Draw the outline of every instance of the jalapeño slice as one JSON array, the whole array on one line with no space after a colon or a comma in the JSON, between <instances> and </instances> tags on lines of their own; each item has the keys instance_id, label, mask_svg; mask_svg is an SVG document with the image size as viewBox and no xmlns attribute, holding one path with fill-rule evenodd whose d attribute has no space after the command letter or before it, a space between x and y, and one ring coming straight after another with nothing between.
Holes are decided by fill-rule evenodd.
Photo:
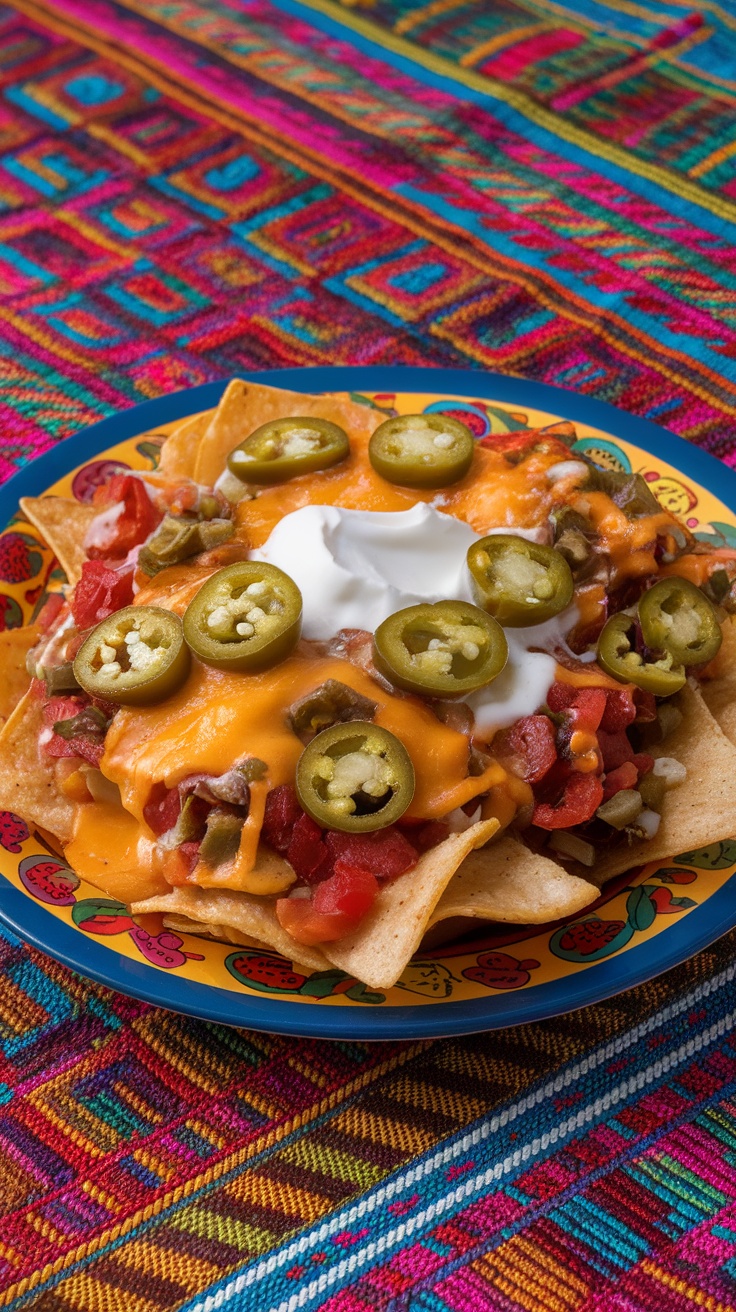
<instances>
[{"instance_id":1,"label":"jalape\u00f1o slice","mask_svg":"<svg viewBox=\"0 0 736 1312\"><path fill-rule=\"evenodd\" d=\"M685 666L703 664L713 659L720 648L722 635L716 613L711 603L700 589L688 580L676 577L663 578L639 599L638 612L644 642L650 648L670 652L674 663Z\"/></svg>"},{"instance_id":2,"label":"jalape\u00f1o slice","mask_svg":"<svg viewBox=\"0 0 736 1312\"><path fill-rule=\"evenodd\" d=\"M549 620L568 606L573 598L574 583L569 564L562 554L553 548L509 534L498 534L485 537L470 547L466 556L472 588L477 603L506 627L530 626Z\"/></svg>"},{"instance_id":3,"label":"jalape\u00f1o slice","mask_svg":"<svg viewBox=\"0 0 736 1312\"><path fill-rule=\"evenodd\" d=\"M405 690L427 696L450 698L471 692L491 682L505 667L508 656L508 645L501 625L484 611L469 603L461 601L444 601L439 603L414 605L396 612L380 625L374 635L373 659L378 669L395 685Z\"/></svg>"},{"instance_id":4,"label":"jalape\u00f1o slice","mask_svg":"<svg viewBox=\"0 0 736 1312\"><path fill-rule=\"evenodd\" d=\"M302 595L292 579L276 566L264 562L240 561L221 569L203 584L188 607L183 619L184 635L190 648L203 662L224 670L255 671L273 666L290 654L300 637L302 613Z\"/></svg>"},{"instance_id":5,"label":"jalape\u00f1o slice","mask_svg":"<svg viewBox=\"0 0 736 1312\"><path fill-rule=\"evenodd\" d=\"M157 607L131 605L116 612L97 625L82 644L72 665L78 682L90 695L122 705L144 706L162 701L174 693L186 678L190 663L190 653L184 641L181 621L177 615Z\"/></svg>"},{"instance_id":6,"label":"jalape\u00f1o slice","mask_svg":"<svg viewBox=\"0 0 736 1312\"><path fill-rule=\"evenodd\" d=\"M274 420L261 425L231 452L227 461L230 472L244 482L267 485L280 483L297 476L326 469L346 458L350 449L348 436L341 427L324 419L309 417L294 417Z\"/></svg>"},{"instance_id":7,"label":"jalape\u00f1o slice","mask_svg":"<svg viewBox=\"0 0 736 1312\"><path fill-rule=\"evenodd\" d=\"M660 697L670 696L682 688L686 678L684 667L675 663L672 654L667 651L661 660L647 661L636 649L636 622L632 617L619 612L608 619L599 637L597 649L597 662L605 672L618 681L631 683Z\"/></svg>"},{"instance_id":8,"label":"jalape\u00f1o slice","mask_svg":"<svg viewBox=\"0 0 736 1312\"><path fill-rule=\"evenodd\" d=\"M463 478L470 468L475 448L474 438L467 426L456 420L439 412L419 415L397 416L384 421L372 435L369 445L369 458L376 472L391 483L417 488L437 488L452 484Z\"/></svg>"},{"instance_id":9,"label":"jalape\u00f1o slice","mask_svg":"<svg viewBox=\"0 0 736 1312\"><path fill-rule=\"evenodd\" d=\"M414 795L415 777L412 762L403 744L389 731L370 722L353 721L334 725L318 734L305 749L297 764L296 789L302 808L323 828L358 833L381 829L396 822L407 809Z\"/></svg>"}]
</instances>

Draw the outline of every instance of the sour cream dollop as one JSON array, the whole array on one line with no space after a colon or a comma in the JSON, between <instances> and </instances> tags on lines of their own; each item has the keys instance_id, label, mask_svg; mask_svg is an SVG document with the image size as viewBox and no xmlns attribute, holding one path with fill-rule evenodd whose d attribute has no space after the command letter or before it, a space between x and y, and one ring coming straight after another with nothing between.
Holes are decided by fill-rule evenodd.
<instances>
[{"instance_id":1,"label":"sour cream dollop","mask_svg":"<svg viewBox=\"0 0 736 1312\"><path fill-rule=\"evenodd\" d=\"M466 551L479 537L468 524L421 501L405 512L350 511L333 505L308 505L281 518L262 547L252 553L253 558L278 566L296 582L303 596L303 637L316 641L327 641L343 629L354 628L373 631L390 615L410 605L451 599L472 600L466 565ZM577 616L573 607L550 622L527 629L506 630L510 657L505 671L491 684L468 699L476 717L476 730L485 736L536 710L544 701L556 674L554 657L528 648L560 645ZM518 535L536 539L537 532L520 530ZM515 532L504 526L490 532Z\"/></svg>"},{"instance_id":2,"label":"sour cream dollop","mask_svg":"<svg viewBox=\"0 0 736 1312\"><path fill-rule=\"evenodd\" d=\"M306 639L325 641L344 628L358 628L373 631L391 614L407 606L450 598L471 599L464 573L467 549L478 537L468 525L421 502L404 512L378 512L347 510L333 505L309 505L288 514L275 526L264 546L252 553L254 558L267 561L284 570L299 586L304 601L303 634Z\"/></svg>"}]
</instances>

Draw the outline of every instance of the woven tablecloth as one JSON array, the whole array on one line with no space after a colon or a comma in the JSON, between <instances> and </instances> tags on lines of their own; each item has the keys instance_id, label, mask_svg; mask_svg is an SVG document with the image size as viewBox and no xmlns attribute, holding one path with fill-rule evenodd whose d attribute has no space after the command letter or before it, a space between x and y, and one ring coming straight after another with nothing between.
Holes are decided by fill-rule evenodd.
<instances>
[{"instance_id":1,"label":"woven tablecloth","mask_svg":"<svg viewBox=\"0 0 736 1312\"><path fill-rule=\"evenodd\" d=\"M736 465L736 10L713 1L435 0L306 0L25 0L0 10L0 418L3 477L81 426L150 397L254 368L332 363L400 363L487 367L565 386L653 419ZM319 1312L632 1312L736 1309L736 1062L733 934L666 977L582 1013L485 1036L390 1046L289 1040L182 1019L91 984L0 933L0 1307L48 1312L209 1312L217 1308Z\"/></svg>"}]
</instances>

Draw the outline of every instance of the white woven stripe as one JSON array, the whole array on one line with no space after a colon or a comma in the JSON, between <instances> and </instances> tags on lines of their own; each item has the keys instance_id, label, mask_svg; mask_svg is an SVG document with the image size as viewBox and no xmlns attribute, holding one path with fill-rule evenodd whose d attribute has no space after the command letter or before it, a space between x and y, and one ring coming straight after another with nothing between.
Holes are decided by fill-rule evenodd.
<instances>
[{"instance_id":1,"label":"white woven stripe","mask_svg":"<svg viewBox=\"0 0 736 1312\"><path fill-rule=\"evenodd\" d=\"M390 1202L397 1194L410 1189L514 1121L662 1026L736 979L736 966L730 966L686 995L580 1061L570 1065L554 1079L488 1119L438 1153L413 1166L307 1234L228 1281L226 1285L185 1308L181 1312L214 1312L285 1265L290 1265L304 1257L310 1249L321 1247L331 1236L356 1224ZM331 1285L356 1272L452 1208L499 1181L546 1150L688 1060L735 1027L736 1010L669 1053L659 1057L642 1072L629 1078L495 1165L463 1183L413 1217L404 1221L381 1237L359 1248L268 1312L297 1312L314 1298L327 1293Z\"/></svg>"}]
</instances>

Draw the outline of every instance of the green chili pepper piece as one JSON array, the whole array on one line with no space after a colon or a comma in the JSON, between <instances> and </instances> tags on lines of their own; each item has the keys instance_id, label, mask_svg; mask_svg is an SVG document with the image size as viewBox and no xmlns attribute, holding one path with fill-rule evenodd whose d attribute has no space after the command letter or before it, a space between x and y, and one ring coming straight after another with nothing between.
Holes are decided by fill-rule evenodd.
<instances>
[{"instance_id":1,"label":"green chili pepper piece","mask_svg":"<svg viewBox=\"0 0 736 1312\"><path fill-rule=\"evenodd\" d=\"M43 667L41 671L48 695L55 695L77 691L81 688L75 676L72 661L67 661L60 665L52 668Z\"/></svg>"},{"instance_id":2,"label":"green chili pepper piece","mask_svg":"<svg viewBox=\"0 0 736 1312\"><path fill-rule=\"evenodd\" d=\"M214 808L208 816L206 833L202 841L199 852L200 860L212 868L216 867L234 859L238 851L244 822L243 817L221 808Z\"/></svg>"},{"instance_id":3,"label":"green chili pepper piece","mask_svg":"<svg viewBox=\"0 0 736 1312\"><path fill-rule=\"evenodd\" d=\"M98 708L88 704L77 715L54 723L53 730L58 736L66 740L71 740L80 736L90 739L103 740L111 720Z\"/></svg>"},{"instance_id":4,"label":"green chili pepper piece","mask_svg":"<svg viewBox=\"0 0 736 1312\"><path fill-rule=\"evenodd\" d=\"M311 417L293 417L270 421L260 426L233 450L228 457L228 467L231 473L244 482L265 485L277 484L297 476L326 469L345 459L350 451L349 438L342 428L327 420Z\"/></svg>"},{"instance_id":5,"label":"green chili pepper piece","mask_svg":"<svg viewBox=\"0 0 736 1312\"><path fill-rule=\"evenodd\" d=\"M415 779L412 762L403 744L387 730L372 723L356 721L350 723L336 724L317 735L305 749L297 763L296 788L302 808L323 828L358 833L381 829L396 822L410 805L414 793Z\"/></svg>"},{"instance_id":6,"label":"green chili pepper piece","mask_svg":"<svg viewBox=\"0 0 736 1312\"><path fill-rule=\"evenodd\" d=\"M635 646L636 626L634 618L619 612L608 619L600 635L597 648L597 661L604 671L618 681L629 682L660 697L670 696L682 688L686 678L685 668L675 664L670 653L666 653L660 660L647 661L637 652Z\"/></svg>"},{"instance_id":7,"label":"green chili pepper piece","mask_svg":"<svg viewBox=\"0 0 736 1312\"><path fill-rule=\"evenodd\" d=\"M203 808L202 802L193 795L188 795L184 800L173 831L172 840L177 845L185 842L196 841L202 837L204 829Z\"/></svg>"},{"instance_id":8,"label":"green chili pepper piece","mask_svg":"<svg viewBox=\"0 0 736 1312\"><path fill-rule=\"evenodd\" d=\"M264 562L240 561L221 569L203 584L188 607L183 620L184 634L187 644L200 660L219 669L251 672L271 667L287 657L298 641L301 629L302 597L297 585L278 567Z\"/></svg>"},{"instance_id":9,"label":"green chili pepper piece","mask_svg":"<svg viewBox=\"0 0 736 1312\"><path fill-rule=\"evenodd\" d=\"M662 507L655 497L645 479L640 474L603 469L581 456L589 466L589 474L584 486L587 491L603 491L631 520L649 515L661 513Z\"/></svg>"},{"instance_id":10,"label":"green chili pepper piece","mask_svg":"<svg viewBox=\"0 0 736 1312\"><path fill-rule=\"evenodd\" d=\"M438 488L456 483L466 475L471 465L475 448L475 440L466 425L442 413L426 413L421 415L397 416L384 421L372 435L369 445L369 458L375 471L391 483L416 488Z\"/></svg>"},{"instance_id":11,"label":"green chili pepper piece","mask_svg":"<svg viewBox=\"0 0 736 1312\"><path fill-rule=\"evenodd\" d=\"M457 697L487 685L501 673L508 659L508 645L501 625L484 611L469 603L461 601L444 601L439 603L414 605L396 612L380 625L374 635L373 659L376 666L392 683L405 690L431 697Z\"/></svg>"},{"instance_id":12,"label":"green chili pepper piece","mask_svg":"<svg viewBox=\"0 0 736 1312\"><path fill-rule=\"evenodd\" d=\"M643 809L643 802L642 797L636 789L625 789L619 791L597 809L596 816L619 831L635 820Z\"/></svg>"},{"instance_id":13,"label":"green chili pepper piece","mask_svg":"<svg viewBox=\"0 0 736 1312\"><path fill-rule=\"evenodd\" d=\"M467 559L472 589L477 603L504 626L523 627L545 622L566 608L572 600L574 587L570 566L562 554L553 548L512 535L496 534L482 539L468 548Z\"/></svg>"},{"instance_id":14,"label":"green chili pepper piece","mask_svg":"<svg viewBox=\"0 0 736 1312\"><path fill-rule=\"evenodd\" d=\"M689 666L703 664L713 659L721 646L722 633L714 607L701 590L688 580L677 577L669 577L660 580L640 598L638 606L639 619L644 641L650 649L668 651L677 665Z\"/></svg>"},{"instance_id":15,"label":"green chili pepper piece","mask_svg":"<svg viewBox=\"0 0 736 1312\"><path fill-rule=\"evenodd\" d=\"M660 813L666 790L666 784L664 778L655 774L651 770L639 780L638 789L643 802L646 807Z\"/></svg>"},{"instance_id":16,"label":"green chili pepper piece","mask_svg":"<svg viewBox=\"0 0 736 1312\"><path fill-rule=\"evenodd\" d=\"M122 705L147 705L161 701L173 694L186 679L190 663L189 651L184 641L181 622L178 616L162 608L145 606L129 606L116 612L98 624L82 645L74 661L74 673L80 685L91 695Z\"/></svg>"},{"instance_id":17,"label":"green chili pepper piece","mask_svg":"<svg viewBox=\"0 0 736 1312\"><path fill-rule=\"evenodd\" d=\"M345 723L356 720L367 721L373 719L377 710L377 704L338 680L330 679L323 684L294 703L290 708L289 720L294 733L306 745L320 732L336 723Z\"/></svg>"},{"instance_id":18,"label":"green chili pepper piece","mask_svg":"<svg viewBox=\"0 0 736 1312\"><path fill-rule=\"evenodd\" d=\"M198 521L166 515L155 534L140 550L137 560L138 567L151 578L167 567L181 562L224 543L232 537L235 527L232 521L220 518Z\"/></svg>"}]
</instances>

